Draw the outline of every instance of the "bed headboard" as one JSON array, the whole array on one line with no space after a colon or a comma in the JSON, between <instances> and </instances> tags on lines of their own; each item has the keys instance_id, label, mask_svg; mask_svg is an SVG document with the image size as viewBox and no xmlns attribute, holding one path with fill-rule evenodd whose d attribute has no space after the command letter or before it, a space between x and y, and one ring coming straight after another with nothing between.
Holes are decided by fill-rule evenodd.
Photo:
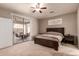
<instances>
[{"instance_id":1,"label":"bed headboard","mask_svg":"<svg viewBox=\"0 0 79 59\"><path fill-rule=\"evenodd\" d=\"M64 28L47 28L46 31L49 32L58 32L63 34L64 36Z\"/></svg>"}]
</instances>

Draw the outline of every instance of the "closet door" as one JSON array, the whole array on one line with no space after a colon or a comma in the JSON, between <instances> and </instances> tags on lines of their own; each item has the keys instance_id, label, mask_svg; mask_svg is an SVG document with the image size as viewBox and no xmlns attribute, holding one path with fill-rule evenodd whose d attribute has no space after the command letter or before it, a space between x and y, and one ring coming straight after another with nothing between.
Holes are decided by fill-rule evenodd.
<instances>
[{"instance_id":1,"label":"closet door","mask_svg":"<svg viewBox=\"0 0 79 59\"><path fill-rule=\"evenodd\" d=\"M4 18L0 18L0 48L4 48L12 45L13 32L13 24L11 19Z\"/></svg>"}]
</instances>

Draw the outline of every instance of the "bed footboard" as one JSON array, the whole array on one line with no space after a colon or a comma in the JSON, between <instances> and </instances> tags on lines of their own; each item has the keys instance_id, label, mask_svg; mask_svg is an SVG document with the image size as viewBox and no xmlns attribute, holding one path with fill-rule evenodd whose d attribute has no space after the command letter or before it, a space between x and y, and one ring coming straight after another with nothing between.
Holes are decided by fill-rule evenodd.
<instances>
[{"instance_id":1,"label":"bed footboard","mask_svg":"<svg viewBox=\"0 0 79 59\"><path fill-rule=\"evenodd\" d=\"M38 44L48 47L55 49L57 51L58 51L58 47L59 45L57 41L50 40L39 38L34 38L34 43L37 44Z\"/></svg>"}]
</instances>

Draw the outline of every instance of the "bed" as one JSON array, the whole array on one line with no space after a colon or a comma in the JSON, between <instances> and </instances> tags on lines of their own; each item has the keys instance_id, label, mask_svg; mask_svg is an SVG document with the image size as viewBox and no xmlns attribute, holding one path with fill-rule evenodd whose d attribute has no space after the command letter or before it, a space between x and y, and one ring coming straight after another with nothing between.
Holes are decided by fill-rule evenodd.
<instances>
[{"instance_id":1,"label":"bed","mask_svg":"<svg viewBox=\"0 0 79 59\"><path fill-rule=\"evenodd\" d=\"M61 42L64 37L64 28L47 28L46 31L48 32L40 34L34 37L34 42L35 44L39 44L44 46L52 48L56 50L58 50L58 49L61 44Z\"/></svg>"}]
</instances>

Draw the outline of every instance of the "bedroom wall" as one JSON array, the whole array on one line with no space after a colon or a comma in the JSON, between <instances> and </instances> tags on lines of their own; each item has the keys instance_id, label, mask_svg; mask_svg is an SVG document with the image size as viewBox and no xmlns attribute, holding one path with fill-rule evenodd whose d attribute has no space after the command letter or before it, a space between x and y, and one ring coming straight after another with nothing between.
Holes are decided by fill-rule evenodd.
<instances>
[{"instance_id":1,"label":"bedroom wall","mask_svg":"<svg viewBox=\"0 0 79 59\"><path fill-rule=\"evenodd\" d=\"M79 47L79 9L78 7L77 14L77 30L78 42L78 49Z\"/></svg>"},{"instance_id":2,"label":"bedroom wall","mask_svg":"<svg viewBox=\"0 0 79 59\"><path fill-rule=\"evenodd\" d=\"M65 34L77 35L77 13L75 12L73 13L66 14L64 15L56 16L52 18L44 19L40 19L39 22L39 26L40 30L39 28L39 33L41 33L46 32L46 28L50 27L54 28L52 27L64 27L65 29ZM63 23L60 25L56 25L58 26L54 25L50 26L48 24L48 20L51 19L56 19L57 18L62 18L63 22L62 20Z\"/></svg>"},{"instance_id":3,"label":"bedroom wall","mask_svg":"<svg viewBox=\"0 0 79 59\"><path fill-rule=\"evenodd\" d=\"M38 34L38 20L34 18L30 18L30 34L31 38L36 35Z\"/></svg>"}]
</instances>

